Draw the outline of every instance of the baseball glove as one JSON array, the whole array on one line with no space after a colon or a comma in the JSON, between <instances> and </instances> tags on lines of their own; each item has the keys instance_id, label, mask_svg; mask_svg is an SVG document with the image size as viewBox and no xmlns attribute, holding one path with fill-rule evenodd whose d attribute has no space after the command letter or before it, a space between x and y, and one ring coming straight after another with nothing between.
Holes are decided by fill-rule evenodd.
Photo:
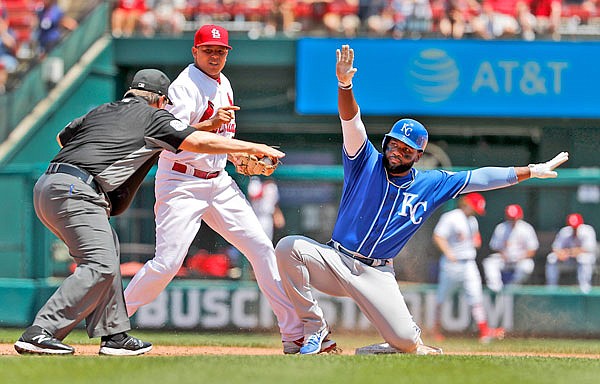
<instances>
[{"instance_id":1,"label":"baseball glove","mask_svg":"<svg viewBox=\"0 0 600 384\"><path fill-rule=\"evenodd\" d=\"M270 176L275 171L279 164L279 160L266 156L259 158L255 155L242 153L240 154L231 155L232 162L235 166L236 172L248 176L259 175Z\"/></svg>"}]
</instances>

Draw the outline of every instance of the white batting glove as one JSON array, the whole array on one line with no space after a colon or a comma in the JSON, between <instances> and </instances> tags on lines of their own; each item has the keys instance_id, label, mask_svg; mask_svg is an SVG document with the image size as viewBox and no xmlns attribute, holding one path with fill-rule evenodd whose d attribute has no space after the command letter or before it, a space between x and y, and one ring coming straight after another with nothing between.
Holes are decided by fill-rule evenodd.
<instances>
[{"instance_id":1,"label":"white batting glove","mask_svg":"<svg viewBox=\"0 0 600 384\"><path fill-rule=\"evenodd\" d=\"M336 52L336 74L338 81L339 87L343 88L348 89L352 88L352 79L357 70L356 68L353 68L354 53L353 49L349 48L349 45L342 45L342 49L337 49Z\"/></svg>"},{"instance_id":2,"label":"white batting glove","mask_svg":"<svg viewBox=\"0 0 600 384\"><path fill-rule=\"evenodd\" d=\"M556 178L558 173L554 171L555 168L567 161L569 156L568 152L561 152L551 160L547 162L543 163L533 164L529 164L528 166L530 170L530 178Z\"/></svg>"}]
</instances>

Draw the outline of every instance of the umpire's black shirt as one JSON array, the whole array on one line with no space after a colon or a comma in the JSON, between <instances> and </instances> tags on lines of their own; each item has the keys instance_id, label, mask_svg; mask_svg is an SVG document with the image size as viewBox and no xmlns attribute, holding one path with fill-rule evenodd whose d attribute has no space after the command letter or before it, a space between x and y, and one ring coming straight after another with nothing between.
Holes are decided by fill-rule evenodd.
<instances>
[{"instance_id":1,"label":"umpire's black shirt","mask_svg":"<svg viewBox=\"0 0 600 384\"><path fill-rule=\"evenodd\" d=\"M182 122L165 110L150 107L144 99L133 96L122 100L104 104L92 110L87 114L72 121L60 132L58 138L63 147L51 162L67 163L78 167L90 173L110 199L112 216L123 212L131 201L139 186L163 149L177 152L180 145L195 129Z\"/></svg>"}]
</instances>

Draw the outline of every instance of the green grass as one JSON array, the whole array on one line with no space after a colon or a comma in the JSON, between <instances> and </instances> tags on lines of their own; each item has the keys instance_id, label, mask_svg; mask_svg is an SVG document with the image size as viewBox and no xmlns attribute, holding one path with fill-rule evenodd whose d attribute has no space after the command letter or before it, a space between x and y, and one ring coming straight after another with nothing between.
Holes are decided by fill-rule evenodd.
<instances>
[{"instance_id":1,"label":"green grass","mask_svg":"<svg viewBox=\"0 0 600 384\"><path fill-rule=\"evenodd\" d=\"M223 355L173 356L161 357L152 355L124 358L93 356L0 356L0 383L102 383L119 384L160 383L169 384L258 383L265 384L304 383L317 384L341 383L345 384L390 383L500 384L561 383L575 384L598 383L600 375L600 358L523 357L468 355L468 353L495 352L516 352L600 355L600 344L597 340L509 339L488 345L479 345L475 339L463 338L450 338L440 344L446 352L465 352L461 355L427 356L402 355L356 356L325 355L309 356L241 356ZM136 332L131 333L160 345L202 345L258 347L272 348L280 346L279 338L272 334L205 334L174 332ZM342 347L349 350L358 346L379 341L376 336L336 334L335 338ZM89 340L83 331L76 330L65 341L74 344L99 344L98 339ZM0 329L0 343L13 343L21 333L21 329Z\"/></svg>"}]
</instances>

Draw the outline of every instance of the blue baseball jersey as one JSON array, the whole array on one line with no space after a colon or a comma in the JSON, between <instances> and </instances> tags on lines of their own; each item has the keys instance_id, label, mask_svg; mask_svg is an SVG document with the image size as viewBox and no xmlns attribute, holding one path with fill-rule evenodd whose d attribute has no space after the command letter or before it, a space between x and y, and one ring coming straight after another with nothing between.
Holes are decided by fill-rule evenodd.
<instances>
[{"instance_id":1,"label":"blue baseball jersey","mask_svg":"<svg viewBox=\"0 0 600 384\"><path fill-rule=\"evenodd\" d=\"M388 259L397 256L406 243L436 209L445 202L457 196L467 186L472 171L450 172L441 170L419 171L413 168L405 177L392 177L388 175L383 164L383 155L379 153L370 141L366 140L363 146L356 155L351 158L343 150L344 185L338 214L332 238L346 248L367 257L379 259Z\"/></svg>"}]
</instances>

